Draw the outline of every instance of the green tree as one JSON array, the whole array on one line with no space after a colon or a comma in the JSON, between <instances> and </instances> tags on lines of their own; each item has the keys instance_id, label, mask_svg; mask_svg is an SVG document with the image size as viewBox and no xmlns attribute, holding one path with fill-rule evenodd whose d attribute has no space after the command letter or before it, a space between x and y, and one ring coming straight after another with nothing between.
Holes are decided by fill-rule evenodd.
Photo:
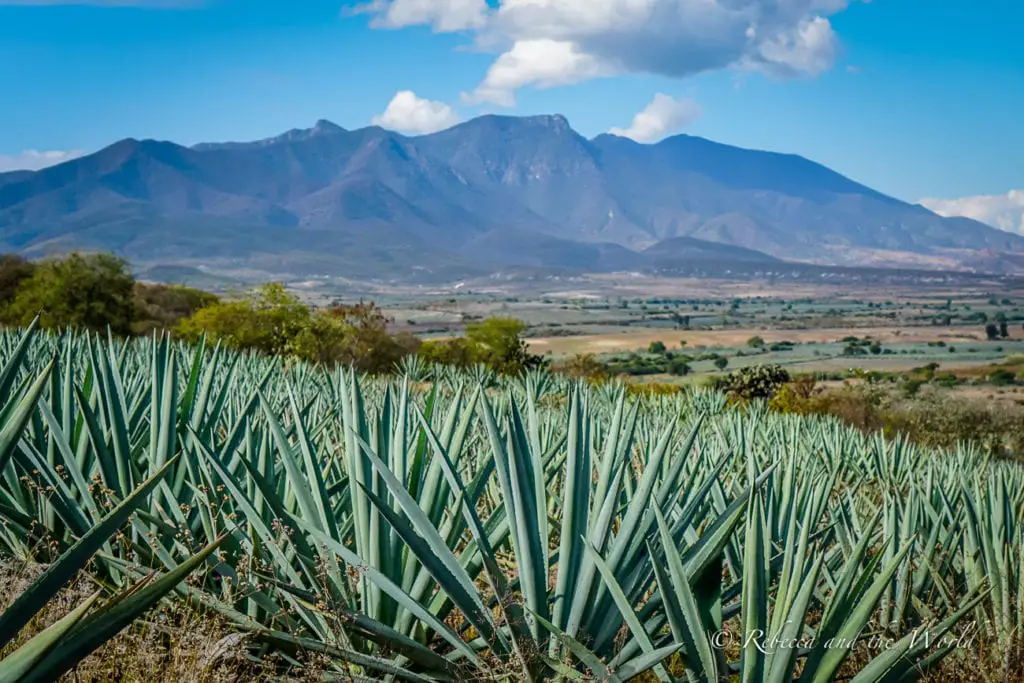
<instances>
[{"instance_id":1,"label":"green tree","mask_svg":"<svg viewBox=\"0 0 1024 683\"><path fill-rule=\"evenodd\" d=\"M387 326L389 321L382 311L373 303L360 303L352 305L336 305L312 315L308 325L299 332L289 344L288 351L308 361L329 364L344 364L369 373L389 373L403 357L417 351L420 343L419 339L409 334L393 336L388 333Z\"/></svg>"},{"instance_id":2,"label":"green tree","mask_svg":"<svg viewBox=\"0 0 1024 683\"><path fill-rule=\"evenodd\" d=\"M429 340L422 343L418 350L418 354L429 364L438 365L446 365L464 368L478 362L474 351L474 347L467 338L460 338L444 340Z\"/></svg>"},{"instance_id":3,"label":"green tree","mask_svg":"<svg viewBox=\"0 0 1024 683\"><path fill-rule=\"evenodd\" d=\"M9 253L0 255L0 306L7 306L13 301L21 283L32 275L35 269L34 264L17 254Z\"/></svg>"},{"instance_id":4,"label":"green tree","mask_svg":"<svg viewBox=\"0 0 1024 683\"><path fill-rule=\"evenodd\" d=\"M985 328L986 335L988 340L992 341L998 339L999 335L999 329L995 323L988 323Z\"/></svg>"},{"instance_id":5,"label":"green tree","mask_svg":"<svg viewBox=\"0 0 1024 683\"><path fill-rule=\"evenodd\" d=\"M134 280L124 260L108 254L86 254L74 253L65 257L46 260L34 267L31 274L18 284L14 299L4 312L4 323L26 326L38 314L42 328L57 329L70 326L104 333L108 328L116 335L130 335L134 311Z\"/></svg>"},{"instance_id":6,"label":"green tree","mask_svg":"<svg viewBox=\"0 0 1024 683\"><path fill-rule=\"evenodd\" d=\"M144 335L154 330L173 330L181 320L191 316L197 311L218 302L220 298L209 292L182 286L136 282L134 289L134 306L132 330L135 335Z\"/></svg>"},{"instance_id":7,"label":"green tree","mask_svg":"<svg viewBox=\"0 0 1024 683\"><path fill-rule=\"evenodd\" d=\"M667 349L665 344L661 341L655 341L651 342L648 348L648 352L654 354L664 354Z\"/></svg>"},{"instance_id":8,"label":"green tree","mask_svg":"<svg viewBox=\"0 0 1024 683\"><path fill-rule=\"evenodd\" d=\"M685 376L691 372L691 368L684 357L674 357L669 361L668 368L669 373L675 376Z\"/></svg>"},{"instance_id":9,"label":"green tree","mask_svg":"<svg viewBox=\"0 0 1024 683\"><path fill-rule=\"evenodd\" d=\"M220 301L204 307L178 324L177 331L184 339L196 340L205 332L210 340L220 342L226 346L242 350L253 350L271 354L282 354L293 350L296 337L311 324L311 311L279 283L269 283L260 287L246 299L231 301Z\"/></svg>"},{"instance_id":10,"label":"green tree","mask_svg":"<svg viewBox=\"0 0 1024 683\"><path fill-rule=\"evenodd\" d=\"M714 360L713 363L718 370L723 370L727 367L729 362L727 357L720 356Z\"/></svg>"},{"instance_id":11,"label":"green tree","mask_svg":"<svg viewBox=\"0 0 1024 683\"><path fill-rule=\"evenodd\" d=\"M524 370L541 366L544 359L538 355L531 354L526 343L522 337L527 328L526 324L513 318L493 317L480 322L467 325L466 336L472 346L479 362L485 363L493 369L503 374L512 375L518 374Z\"/></svg>"},{"instance_id":12,"label":"green tree","mask_svg":"<svg viewBox=\"0 0 1024 683\"><path fill-rule=\"evenodd\" d=\"M759 336L755 336L747 339L747 346L751 348L758 349L765 347L765 342L763 338Z\"/></svg>"}]
</instances>

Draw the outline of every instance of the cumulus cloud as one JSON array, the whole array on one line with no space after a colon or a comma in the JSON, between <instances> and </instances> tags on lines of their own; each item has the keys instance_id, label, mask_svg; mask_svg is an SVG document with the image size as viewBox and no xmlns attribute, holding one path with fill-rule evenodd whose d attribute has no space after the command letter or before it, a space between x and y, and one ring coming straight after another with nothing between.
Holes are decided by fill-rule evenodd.
<instances>
[{"instance_id":1,"label":"cumulus cloud","mask_svg":"<svg viewBox=\"0 0 1024 683\"><path fill-rule=\"evenodd\" d=\"M982 195L956 199L922 199L918 203L940 215L950 217L957 216L970 218L1009 232L1024 234L1024 190L1012 190L1004 195Z\"/></svg>"},{"instance_id":2,"label":"cumulus cloud","mask_svg":"<svg viewBox=\"0 0 1024 683\"><path fill-rule=\"evenodd\" d=\"M392 26L418 24L432 25L436 31L474 29L477 47L502 53L471 97L503 106L514 102L514 90L525 86L548 87L614 73L641 73L680 78L708 71L728 68L757 71L780 77L814 76L831 67L838 53L838 41L828 17L846 9L851 0L499 0L491 6L484 0L376 0L363 7L377 14L377 23Z\"/></svg>"},{"instance_id":3,"label":"cumulus cloud","mask_svg":"<svg viewBox=\"0 0 1024 683\"><path fill-rule=\"evenodd\" d=\"M411 134L426 134L447 128L458 123L460 119L456 112L447 104L418 97L413 91L399 91L392 99L383 113L373 117L372 123L388 129Z\"/></svg>"},{"instance_id":4,"label":"cumulus cloud","mask_svg":"<svg viewBox=\"0 0 1024 683\"><path fill-rule=\"evenodd\" d=\"M85 153L79 150L61 151L47 151L27 150L15 155L6 155L0 154L0 172L6 172L18 170L38 170L80 157Z\"/></svg>"},{"instance_id":5,"label":"cumulus cloud","mask_svg":"<svg viewBox=\"0 0 1024 683\"><path fill-rule=\"evenodd\" d=\"M697 103L689 99L675 99L659 92L650 103L634 117L631 125L626 129L612 128L609 133L644 143L658 141L678 131L700 116L701 110Z\"/></svg>"},{"instance_id":6,"label":"cumulus cloud","mask_svg":"<svg viewBox=\"0 0 1024 683\"><path fill-rule=\"evenodd\" d=\"M371 13L376 15L373 25L380 28L399 28L415 25L430 25L436 33L453 32L482 28L486 22L489 9L486 0L374 0L355 8L355 13Z\"/></svg>"},{"instance_id":7,"label":"cumulus cloud","mask_svg":"<svg viewBox=\"0 0 1024 683\"><path fill-rule=\"evenodd\" d=\"M596 57L582 52L571 42L546 39L516 41L510 49L499 57L489 69L484 79L474 92L464 96L468 102L488 102L502 106L510 107L515 105L515 91L526 85L543 88L572 84L612 72L611 67Z\"/></svg>"}]
</instances>

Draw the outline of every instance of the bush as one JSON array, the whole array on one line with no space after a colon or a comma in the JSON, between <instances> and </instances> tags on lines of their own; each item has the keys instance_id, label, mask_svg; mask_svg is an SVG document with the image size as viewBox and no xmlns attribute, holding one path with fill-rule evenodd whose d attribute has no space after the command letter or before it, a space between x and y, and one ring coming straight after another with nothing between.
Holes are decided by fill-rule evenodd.
<instances>
[{"instance_id":1,"label":"bush","mask_svg":"<svg viewBox=\"0 0 1024 683\"><path fill-rule=\"evenodd\" d=\"M1014 372L1003 368L1000 368L989 374L988 379L989 383L995 386L1007 386L1016 384L1017 378Z\"/></svg>"},{"instance_id":2,"label":"bush","mask_svg":"<svg viewBox=\"0 0 1024 683\"><path fill-rule=\"evenodd\" d=\"M929 447L950 448L959 443L971 443L991 456L1024 458L1024 410L1017 406L996 405L986 401L958 398L937 392L906 395L906 390L898 394L890 393L880 385L854 385L831 391L818 391L812 381L804 379L786 384L770 402L770 409L786 413L832 415L866 432L882 432L888 436L903 434L912 441Z\"/></svg>"},{"instance_id":3,"label":"bush","mask_svg":"<svg viewBox=\"0 0 1024 683\"><path fill-rule=\"evenodd\" d=\"M6 307L13 301L21 283L32 275L36 266L17 254L1 254L0 259L0 306Z\"/></svg>"},{"instance_id":4,"label":"bush","mask_svg":"<svg viewBox=\"0 0 1024 683\"><path fill-rule=\"evenodd\" d=\"M666 346L663 342L659 341L652 341L648 348L648 352L654 354L664 354L666 351Z\"/></svg>"},{"instance_id":5,"label":"bush","mask_svg":"<svg viewBox=\"0 0 1024 683\"><path fill-rule=\"evenodd\" d=\"M38 315L42 329L59 329L67 327L81 328L103 333L109 328L114 335L130 335L134 312L134 281L125 260L106 254L85 255L74 253L66 257L47 260L32 266L30 275L24 263L9 259L5 265L8 289L18 278L14 299L3 309L3 323L26 326Z\"/></svg>"},{"instance_id":6,"label":"bush","mask_svg":"<svg viewBox=\"0 0 1024 683\"><path fill-rule=\"evenodd\" d=\"M463 367L481 363L500 373L507 375L516 375L526 370L543 366L544 360L541 356L530 353L522 336L527 326L517 319L495 317L468 325L465 338L428 342L420 348L420 354L428 363L452 365Z\"/></svg>"},{"instance_id":7,"label":"bush","mask_svg":"<svg viewBox=\"0 0 1024 683\"><path fill-rule=\"evenodd\" d=\"M246 299L234 301L218 301L202 308L193 315L181 321L176 331L184 339L194 341L201 337L204 331L208 338L230 348L241 350L252 350L269 354L285 354L301 332L311 326L312 311L278 283L268 283L258 289Z\"/></svg>"},{"instance_id":8,"label":"bush","mask_svg":"<svg viewBox=\"0 0 1024 683\"><path fill-rule=\"evenodd\" d=\"M724 370L728 365L729 362L727 357L718 356L720 357L715 358L713 362L714 366L720 370Z\"/></svg>"},{"instance_id":9,"label":"bush","mask_svg":"<svg viewBox=\"0 0 1024 683\"><path fill-rule=\"evenodd\" d=\"M735 399L749 400L756 399L770 399L775 396L780 389L790 381L790 375L783 367L775 364L742 368L718 379L715 383L716 388L728 394Z\"/></svg>"},{"instance_id":10,"label":"bush","mask_svg":"<svg viewBox=\"0 0 1024 683\"><path fill-rule=\"evenodd\" d=\"M668 372L675 376L685 376L691 372L691 366L686 362L686 357L678 356L679 357L674 357L669 361Z\"/></svg>"},{"instance_id":11,"label":"bush","mask_svg":"<svg viewBox=\"0 0 1024 683\"><path fill-rule=\"evenodd\" d=\"M765 347L765 342L763 338L759 336L754 336L747 340L747 346L751 348L759 349Z\"/></svg>"},{"instance_id":12,"label":"bush","mask_svg":"<svg viewBox=\"0 0 1024 683\"><path fill-rule=\"evenodd\" d=\"M551 368L552 372L574 379L584 379L592 381L603 381L609 378L609 372L607 366L599 361L594 354L577 354L572 357L554 364Z\"/></svg>"},{"instance_id":13,"label":"bush","mask_svg":"<svg viewBox=\"0 0 1024 683\"><path fill-rule=\"evenodd\" d=\"M134 307L132 327L133 334L144 335L160 329L173 330L182 320L195 314L198 310L219 302L219 298L215 295L201 290L180 286L136 282L134 286Z\"/></svg>"}]
</instances>

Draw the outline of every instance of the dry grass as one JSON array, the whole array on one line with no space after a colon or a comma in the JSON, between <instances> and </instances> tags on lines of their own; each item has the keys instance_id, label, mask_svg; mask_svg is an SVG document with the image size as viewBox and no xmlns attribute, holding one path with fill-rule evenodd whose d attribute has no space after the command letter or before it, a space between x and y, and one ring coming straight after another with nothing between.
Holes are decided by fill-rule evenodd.
<instances>
[{"instance_id":1,"label":"dry grass","mask_svg":"<svg viewBox=\"0 0 1024 683\"><path fill-rule=\"evenodd\" d=\"M688 350L698 346L713 347L743 347L752 336L760 336L769 344L781 341L790 341L800 343L820 343L835 342L849 336L870 336L884 343L922 343L980 336L977 327L904 327L894 326L862 328L856 327L826 328L803 330L767 330L754 326L746 328L719 330L677 330L655 329L633 330L603 334L571 336L541 337L526 339L532 353L545 354L549 352L553 355L620 352L646 349L652 341L662 341L670 348L678 348L681 340L686 340Z\"/></svg>"},{"instance_id":2,"label":"dry grass","mask_svg":"<svg viewBox=\"0 0 1024 683\"><path fill-rule=\"evenodd\" d=\"M221 683L262 680L263 669L245 657L245 637L229 629L218 618L190 609L184 603L176 603L149 612L80 663L78 667L61 679L81 683L116 681L128 683ZM12 651L36 634L68 613L94 591L92 583L83 575L54 598L0 656ZM40 566L8 561L0 566L0 606L5 607L15 600L44 568Z\"/></svg>"}]
</instances>

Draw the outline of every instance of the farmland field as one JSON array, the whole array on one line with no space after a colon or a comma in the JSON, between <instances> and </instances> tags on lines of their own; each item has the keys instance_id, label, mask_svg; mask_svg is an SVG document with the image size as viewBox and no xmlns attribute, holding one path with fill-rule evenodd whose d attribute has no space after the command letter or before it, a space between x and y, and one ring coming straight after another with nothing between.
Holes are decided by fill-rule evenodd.
<instances>
[{"instance_id":1,"label":"farmland field","mask_svg":"<svg viewBox=\"0 0 1024 683\"><path fill-rule=\"evenodd\" d=\"M769 413L761 402L732 407L720 393L698 390L642 399L615 382L593 387L537 371L517 380L408 362L404 376L382 379L156 338L121 342L83 336L9 332L0 337L0 420L0 552L6 566L64 561L138 489L136 513L84 569L107 596L151 574L171 578L163 607L208 615L244 637L235 642L264 676L314 680L641 680L902 681L966 671L993 671L994 681L1014 678L1024 587L1024 472L1019 464L991 459L969 446L942 452L850 429L835 419ZM82 660L80 643L97 636L72 624L61 645L34 660L23 680L50 680ZM12 632L0 629L4 667L21 663ZM116 612L98 606L99 624Z\"/></svg>"}]
</instances>

